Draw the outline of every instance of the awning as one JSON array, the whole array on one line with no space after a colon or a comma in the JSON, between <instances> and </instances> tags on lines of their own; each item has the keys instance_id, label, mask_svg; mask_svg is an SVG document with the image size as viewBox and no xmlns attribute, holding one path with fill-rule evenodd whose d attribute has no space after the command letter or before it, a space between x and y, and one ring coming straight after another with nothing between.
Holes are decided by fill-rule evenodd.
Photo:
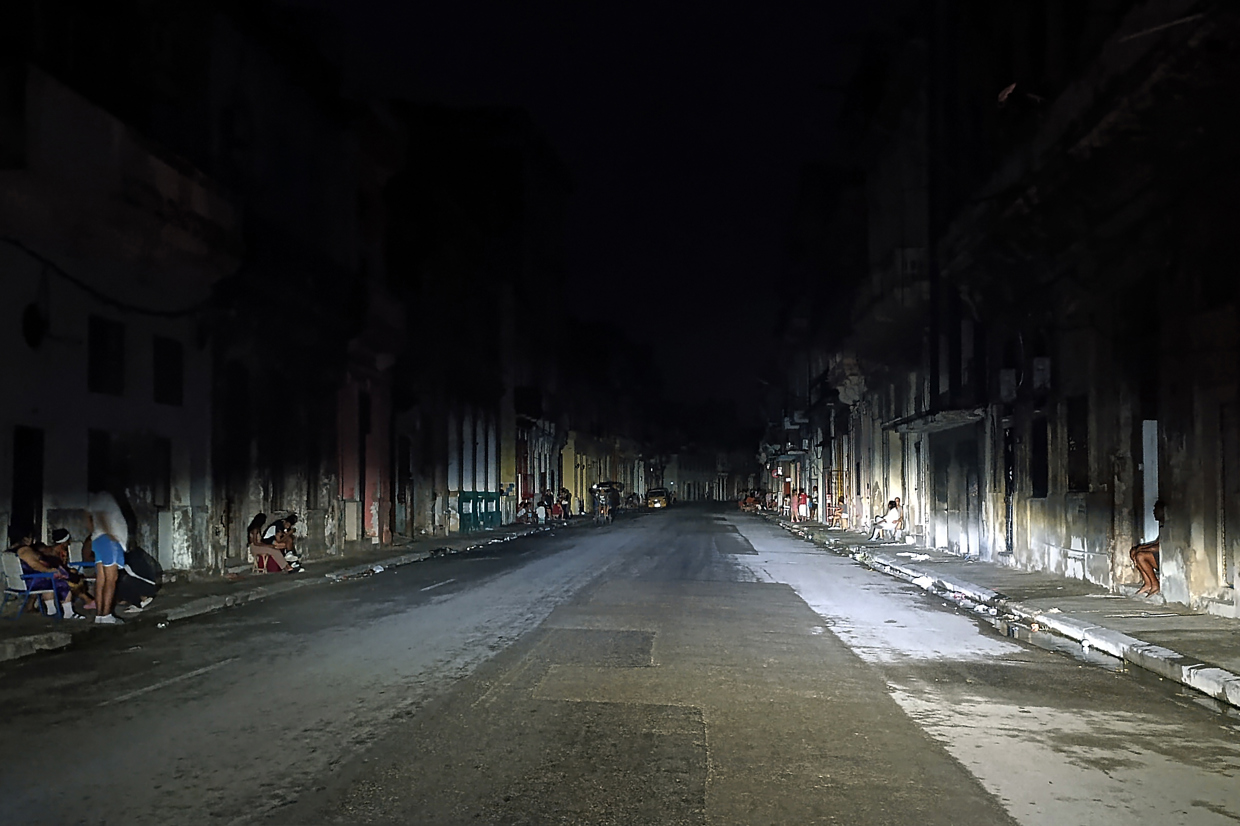
<instances>
[{"instance_id":1,"label":"awning","mask_svg":"<svg viewBox=\"0 0 1240 826\"><path fill-rule=\"evenodd\" d=\"M942 431L973 424L981 420L985 414L985 407L970 409L958 409L927 412L899 418L883 424L883 430L893 430L900 433L929 433Z\"/></svg>"}]
</instances>

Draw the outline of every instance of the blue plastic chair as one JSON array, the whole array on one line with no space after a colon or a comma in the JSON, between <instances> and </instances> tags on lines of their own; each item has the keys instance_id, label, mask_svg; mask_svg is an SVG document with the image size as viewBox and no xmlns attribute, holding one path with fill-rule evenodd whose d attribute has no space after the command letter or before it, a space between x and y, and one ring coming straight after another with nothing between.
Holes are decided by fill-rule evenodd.
<instances>
[{"instance_id":1,"label":"blue plastic chair","mask_svg":"<svg viewBox=\"0 0 1240 826\"><path fill-rule=\"evenodd\" d=\"M22 571L21 562L17 555L11 552L0 552L0 559L5 583L3 599L0 603L0 614L9 601L14 598L19 599L19 608L14 620L20 618L30 597L51 594L56 613L57 619L63 619L63 609L56 597L54 585L49 588L33 588L34 580L51 580L53 574L47 573L26 574Z\"/></svg>"}]
</instances>

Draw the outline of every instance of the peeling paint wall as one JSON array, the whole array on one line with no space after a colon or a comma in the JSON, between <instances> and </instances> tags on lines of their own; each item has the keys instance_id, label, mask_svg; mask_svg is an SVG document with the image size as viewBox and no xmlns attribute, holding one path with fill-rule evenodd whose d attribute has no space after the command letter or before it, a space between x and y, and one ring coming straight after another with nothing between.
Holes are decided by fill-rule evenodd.
<instances>
[{"instance_id":1,"label":"peeling paint wall","mask_svg":"<svg viewBox=\"0 0 1240 826\"><path fill-rule=\"evenodd\" d=\"M212 240L232 230L233 210L200 175L171 168L124 124L32 66L26 74L25 166L0 171L0 216L8 241L0 242L0 279L5 284L9 321L0 325L0 351L5 352L7 393L0 408L0 521L34 521L45 539L53 528L65 526L80 540L86 529L81 512L90 489L114 490L131 524L130 542L170 568L205 564L210 558L204 525L212 505L211 490L200 482L210 470L212 356L200 339L201 316L190 308L206 299L213 283L236 267L236 260ZM23 314L35 319L42 332L29 339L23 333ZM155 197L145 200L122 196L139 190ZM104 297L104 301L73 283L76 279Z\"/></svg>"}]
</instances>

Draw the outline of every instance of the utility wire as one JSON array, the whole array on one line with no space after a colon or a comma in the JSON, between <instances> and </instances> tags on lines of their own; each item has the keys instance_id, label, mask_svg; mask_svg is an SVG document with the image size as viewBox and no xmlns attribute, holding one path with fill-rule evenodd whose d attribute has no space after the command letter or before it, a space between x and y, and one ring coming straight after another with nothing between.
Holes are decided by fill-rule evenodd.
<instances>
[{"instance_id":1,"label":"utility wire","mask_svg":"<svg viewBox=\"0 0 1240 826\"><path fill-rule=\"evenodd\" d=\"M0 236L0 240L18 249L70 283L82 290L101 303L128 313L167 318L179 318L202 312L211 306L213 299L209 297L193 305L173 310L161 310L132 304L115 298L103 292L68 272L55 262L28 246L22 241L6 236Z\"/></svg>"}]
</instances>

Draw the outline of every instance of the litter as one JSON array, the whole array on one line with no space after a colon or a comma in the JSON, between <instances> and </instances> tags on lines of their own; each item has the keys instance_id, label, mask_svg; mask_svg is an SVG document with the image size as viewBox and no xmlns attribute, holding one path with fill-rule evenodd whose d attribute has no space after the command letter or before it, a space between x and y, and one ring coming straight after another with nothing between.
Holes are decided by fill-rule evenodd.
<instances>
[{"instance_id":1,"label":"litter","mask_svg":"<svg viewBox=\"0 0 1240 826\"><path fill-rule=\"evenodd\" d=\"M156 628L161 629L166 628L169 624L165 621L161 622L158 622Z\"/></svg>"},{"instance_id":2,"label":"litter","mask_svg":"<svg viewBox=\"0 0 1240 826\"><path fill-rule=\"evenodd\" d=\"M900 557L906 557L915 562L925 561L931 558L928 554L909 552L898 552L896 555Z\"/></svg>"},{"instance_id":3,"label":"litter","mask_svg":"<svg viewBox=\"0 0 1240 826\"><path fill-rule=\"evenodd\" d=\"M371 570L375 574L381 573L385 570L384 566L380 565L374 565Z\"/></svg>"},{"instance_id":4,"label":"litter","mask_svg":"<svg viewBox=\"0 0 1240 826\"><path fill-rule=\"evenodd\" d=\"M1056 607L1052 607L1046 611L1046 613L1055 614L1062 613L1061 610Z\"/></svg>"}]
</instances>

